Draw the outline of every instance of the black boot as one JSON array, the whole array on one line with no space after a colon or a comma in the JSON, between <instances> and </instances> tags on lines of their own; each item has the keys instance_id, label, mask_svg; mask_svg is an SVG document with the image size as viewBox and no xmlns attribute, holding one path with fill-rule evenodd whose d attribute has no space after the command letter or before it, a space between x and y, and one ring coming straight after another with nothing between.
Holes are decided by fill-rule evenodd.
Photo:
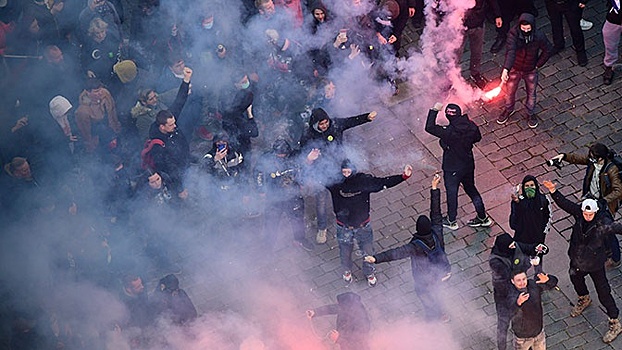
<instances>
[{"instance_id":1,"label":"black boot","mask_svg":"<svg viewBox=\"0 0 622 350\"><path fill-rule=\"evenodd\" d=\"M501 51L506 41L506 36L504 36L498 35L495 41L491 47L490 50L491 53L495 54Z\"/></svg>"},{"instance_id":2,"label":"black boot","mask_svg":"<svg viewBox=\"0 0 622 350\"><path fill-rule=\"evenodd\" d=\"M612 82L614 74L613 69L614 68L610 67L605 66L605 71L603 77L603 83L606 85L610 85Z\"/></svg>"},{"instance_id":3,"label":"black boot","mask_svg":"<svg viewBox=\"0 0 622 350\"><path fill-rule=\"evenodd\" d=\"M588 59L585 51L578 51L577 54L578 65L582 67L583 67L587 66L588 62Z\"/></svg>"}]
</instances>

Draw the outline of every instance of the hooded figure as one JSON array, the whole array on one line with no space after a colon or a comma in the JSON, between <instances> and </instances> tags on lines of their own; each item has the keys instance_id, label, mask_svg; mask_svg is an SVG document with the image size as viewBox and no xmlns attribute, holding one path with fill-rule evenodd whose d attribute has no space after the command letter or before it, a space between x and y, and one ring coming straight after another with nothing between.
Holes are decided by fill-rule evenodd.
<instances>
[{"instance_id":1,"label":"hooded figure","mask_svg":"<svg viewBox=\"0 0 622 350\"><path fill-rule=\"evenodd\" d=\"M178 325L182 325L192 321L197 318L197 312L195 307L190 299L184 290L179 288L179 281L175 275L169 274L160 280L158 287L154 292L153 297L157 315L162 315L170 318L172 322Z\"/></svg>"},{"instance_id":2,"label":"hooded figure","mask_svg":"<svg viewBox=\"0 0 622 350\"><path fill-rule=\"evenodd\" d=\"M318 307L310 313L314 316L320 316L332 314L337 314L336 327L339 336L336 340L342 350L364 350L369 349L369 335L371 328L371 322L369 316L365 307L361 301L361 297L357 294L352 292L348 292L337 295L337 304L332 304Z\"/></svg>"},{"instance_id":3,"label":"hooded figure","mask_svg":"<svg viewBox=\"0 0 622 350\"><path fill-rule=\"evenodd\" d=\"M546 196L540 192L538 181L534 176L526 175L522 181L518 195L514 195L511 203L510 226L515 232L514 237L517 242L533 244L544 243L552 217L550 207L550 203Z\"/></svg>"}]
</instances>

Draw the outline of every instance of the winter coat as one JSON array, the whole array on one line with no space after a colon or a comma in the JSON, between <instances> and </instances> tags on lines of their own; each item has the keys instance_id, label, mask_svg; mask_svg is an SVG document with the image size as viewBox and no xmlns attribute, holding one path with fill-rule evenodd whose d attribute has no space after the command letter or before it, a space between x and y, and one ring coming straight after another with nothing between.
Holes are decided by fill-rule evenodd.
<instances>
[{"instance_id":1,"label":"winter coat","mask_svg":"<svg viewBox=\"0 0 622 350\"><path fill-rule=\"evenodd\" d=\"M121 126L117 116L115 101L107 89L102 88L103 94L103 98L98 101L94 101L89 98L87 92L83 91L79 97L79 106L75 113L77 125L87 150L92 151L96 149L101 142L106 143L111 141L114 136L110 135L110 139L104 140L100 140L100 135L93 130L93 126L96 125L105 129L108 128L116 134L121 133ZM107 118L106 122L103 118Z\"/></svg>"},{"instance_id":2,"label":"winter coat","mask_svg":"<svg viewBox=\"0 0 622 350\"><path fill-rule=\"evenodd\" d=\"M599 182L600 196L598 199L604 199L607 203L609 209L612 215L617 211L619 199L622 199L622 183L619 177L619 170L616 165L613 164L609 166L610 160L606 159L604 164L599 174ZM582 194L583 198L589 196L590 192L590 185L595 169L594 165L589 160L587 155L584 156L571 153L565 154L563 159L572 164L588 165L583 181Z\"/></svg>"},{"instance_id":3,"label":"winter coat","mask_svg":"<svg viewBox=\"0 0 622 350\"><path fill-rule=\"evenodd\" d=\"M546 283L538 284L533 279L528 281L526 290L521 291L513 287L507 301L510 305L513 314L512 323L512 329L516 338L532 338L537 336L543 329L543 310L541 296L542 291L551 290L557 285L558 279L552 275L548 275L549 279ZM517 303L517 299L522 291L529 293L529 299L520 306Z\"/></svg>"},{"instance_id":4,"label":"winter coat","mask_svg":"<svg viewBox=\"0 0 622 350\"><path fill-rule=\"evenodd\" d=\"M475 165L472 149L474 144L481 140L481 134L477 125L469 119L466 114L449 118L449 125L445 126L436 125L436 119L439 111L431 109L428 113L426 122L425 131L441 139L439 140L443 153L442 169L445 171L452 171L474 169Z\"/></svg>"},{"instance_id":5,"label":"winter coat","mask_svg":"<svg viewBox=\"0 0 622 350\"><path fill-rule=\"evenodd\" d=\"M369 174L357 173L353 172L351 175L340 182L326 186L331 193L333 208L336 218L338 224L347 227L359 227L369 220L370 216L370 194L384 189L394 187L406 179L401 175L397 175L385 177L376 177Z\"/></svg>"},{"instance_id":6,"label":"winter coat","mask_svg":"<svg viewBox=\"0 0 622 350\"><path fill-rule=\"evenodd\" d=\"M526 13L522 13L515 27L510 30L506 44L506 54L503 69L512 70L523 72L531 72L538 68L542 67L548 60L553 49L552 45L544 33L536 28L535 22L535 18L532 14ZM520 21L526 21L530 23L532 28L530 38L525 38L520 29Z\"/></svg>"},{"instance_id":7,"label":"winter coat","mask_svg":"<svg viewBox=\"0 0 622 350\"><path fill-rule=\"evenodd\" d=\"M521 183L521 187L523 195L519 198L519 202L511 201L511 211L509 221L510 226L515 232L514 238L517 242L526 243L544 243L550 224L552 218L551 213L550 203L547 197L541 193L536 178L532 176L526 176ZM526 198L525 193L524 184L532 180L536 185L536 194L534 198Z\"/></svg>"},{"instance_id":8,"label":"winter coat","mask_svg":"<svg viewBox=\"0 0 622 350\"><path fill-rule=\"evenodd\" d=\"M501 11L497 0L475 0L475 4L472 8L468 9L464 17L464 25L469 29L478 28L483 26L487 16L488 12L492 12L495 19L501 17Z\"/></svg>"},{"instance_id":9,"label":"winter coat","mask_svg":"<svg viewBox=\"0 0 622 350\"><path fill-rule=\"evenodd\" d=\"M415 282L416 288L424 288L438 284L445 275L451 270L448 262L445 258L443 263L435 263L430 260L426 252L416 241L420 241L427 245L430 249L434 249L436 244L439 244L444 253L444 244L442 220L442 216L440 206L440 190L431 190L431 207L430 218L432 225L431 234L432 244L424 242L431 240L422 237L416 232L410 242L402 246L385 251L374 255L377 263L399 260L410 257L411 261L412 276Z\"/></svg>"},{"instance_id":10,"label":"winter coat","mask_svg":"<svg viewBox=\"0 0 622 350\"><path fill-rule=\"evenodd\" d=\"M504 248L500 246L501 236L497 236L489 258L489 264L492 276L492 282L494 293L503 298L507 297L512 286L510 282L511 276L513 270L521 270L526 271L531 267L530 256L535 256L536 252L535 248L537 244L527 244L516 242L516 249ZM506 232L507 238L505 242L514 240Z\"/></svg>"},{"instance_id":11,"label":"winter coat","mask_svg":"<svg viewBox=\"0 0 622 350\"><path fill-rule=\"evenodd\" d=\"M570 268L578 271L589 272L603 269L607 256L605 249L607 235L612 234L622 234L622 224L614 223L611 214L607 211L601 208L596 214L593 220L588 222L584 219L581 205L569 200L557 190L551 195L556 204L562 209L574 217L575 221L572 230L568 252L570 260Z\"/></svg>"},{"instance_id":12,"label":"winter coat","mask_svg":"<svg viewBox=\"0 0 622 350\"><path fill-rule=\"evenodd\" d=\"M371 320L363 304L359 295L352 292L348 292L337 295L337 304L332 304L319 307L314 310L316 316L320 316L332 314L337 314L336 329L339 333L339 337L337 341L343 349L368 349L368 338L371 328Z\"/></svg>"}]
</instances>

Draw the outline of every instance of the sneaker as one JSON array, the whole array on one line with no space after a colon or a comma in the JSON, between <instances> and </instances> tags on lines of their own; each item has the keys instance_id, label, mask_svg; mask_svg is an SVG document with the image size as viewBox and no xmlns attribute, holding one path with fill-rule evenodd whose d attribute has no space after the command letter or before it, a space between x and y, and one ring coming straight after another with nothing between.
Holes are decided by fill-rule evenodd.
<instances>
[{"instance_id":1,"label":"sneaker","mask_svg":"<svg viewBox=\"0 0 622 350\"><path fill-rule=\"evenodd\" d=\"M582 19L580 21L580 26L583 31L586 31L592 28L593 24L592 22Z\"/></svg>"},{"instance_id":2,"label":"sneaker","mask_svg":"<svg viewBox=\"0 0 622 350\"><path fill-rule=\"evenodd\" d=\"M587 66L588 62L588 59L585 51L581 51L583 52L577 52L577 57L578 65L582 67L583 67Z\"/></svg>"},{"instance_id":3,"label":"sneaker","mask_svg":"<svg viewBox=\"0 0 622 350\"><path fill-rule=\"evenodd\" d=\"M616 261L611 258L608 258L605 263L605 268L609 270L610 269L619 268L622 263L622 261Z\"/></svg>"},{"instance_id":4,"label":"sneaker","mask_svg":"<svg viewBox=\"0 0 622 350\"><path fill-rule=\"evenodd\" d=\"M554 47L552 51L551 50L550 55L551 57L558 54L564 50L564 46L560 46L562 47Z\"/></svg>"},{"instance_id":5,"label":"sneaker","mask_svg":"<svg viewBox=\"0 0 622 350\"><path fill-rule=\"evenodd\" d=\"M447 217L443 217L442 222L443 227L447 228L451 230L457 230L459 227L457 223L457 221L450 221Z\"/></svg>"},{"instance_id":6,"label":"sneaker","mask_svg":"<svg viewBox=\"0 0 622 350\"><path fill-rule=\"evenodd\" d=\"M576 317L582 314L585 309L591 304L591 299L589 295L584 295L586 296L579 296L577 303L573 307L570 314L571 317Z\"/></svg>"},{"instance_id":7,"label":"sneaker","mask_svg":"<svg viewBox=\"0 0 622 350\"><path fill-rule=\"evenodd\" d=\"M442 283L443 282L447 281L451 278L452 274L451 272L448 272L446 275L441 278Z\"/></svg>"},{"instance_id":8,"label":"sneaker","mask_svg":"<svg viewBox=\"0 0 622 350\"><path fill-rule=\"evenodd\" d=\"M488 227L492 226L493 222L488 215L483 219L479 218L479 216L477 216L471 220L467 222L467 225L471 227Z\"/></svg>"},{"instance_id":9,"label":"sneaker","mask_svg":"<svg viewBox=\"0 0 622 350\"><path fill-rule=\"evenodd\" d=\"M528 117L528 124L529 128L535 128L539 125L538 122L537 116L534 114L533 114Z\"/></svg>"},{"instance_id":10,"label":"sneaker","mask_svg":"<svg viewBox=\"0 0 622 350\"><path fill-rule=\"evenodd\" d=\"M506 41L506 37L502 36L497 36L497 37L495 40L495 41L491 47L490 50L491 53L495 54L499 52L503 49L504 46Z\"/></svg>"},{"instance_id":11,"label":"sneaker","mask_svg":"<svg viewBox=\"0 0 622 350\"><path fill-rule=\"evenodd\" d=\"M369 286L371 287L375 287L377 283L377 279L375 275L375 274L372 273L371 275L367 276L367 281Z\"/></svg>"},{"instance_id":12,"label":"sneaker","mask_svg":"<svg viewBox=\"0 0 622 350\"><path fill-rule=\"evenodd\" d=\"M497 120L497 123L501 125L505 124L508 120L510 116L514 114L515 112L514 110L510 111L509 111L506 109L504 109L500 115Z\"/></svg>"},{"instance_id":13,"label":"sneaker","mask_svg":"<svg viewBox=\"0 0 622 350\"><path fill-rule=\"evenodd\" d=\"M306 239L302 239L304 240L296 240L294 241L294 245L299 247L309 252L313 251L314 249L314 248L313 244Z\"/></svg>"},{"instance_id":14,"label":"sneaker","mask_svg":"<svg viewBox=\"0 0 622 350\"><path fill-rule=\"evenodd\" d=\"M318 244L322 244L326 243L327 239L327 230L325 229L321 229L323 230L318 230L316 237L316 241Z\"/></svg>"},{"instance_id":15,"label":"sneaker","mask_svg":"<svg viewBox=\"0 0 622 350\"><path fill-rule=\"evenodd\" d=\"M610 343L617 338L617 337L621 332L622 334L622 325L621 325L619 320L617 319L609 319L609 328L608 330L602 338L604 343Z\"/></svg>"},{"instance_id":16,"label":"sneaker","mask_svg":"<svg viewBox=\"0 0 622 350\"><path fill-rule=\"evenodd\" d=\"M605 71L603 75L603 83L606 85L610 85L612 82L614 76L614 72L612 67L607 67L606 65L605 70Z\"/></svg>"},{"instance_id":17,"label":"sneaker","mask_svg":"<svg viewBox=\"0 0 622 350\"><path fill-rule=\"evenodd\" d=\"M483 90L489 82L486 78L479 74L475 75L471 75L470 77L471 81L473 81L477 87Z\"/></svg>"},{"instance_id":18,"label":"sneaker","mask_svg":"<svg viewBox=\"0 0 622 350\"><path fill-rule=\"evenodd\" d=\"M351 271L348 270L344 272L342 276L343 280L347 283L351 283L352 281L352 275Z\"/></svg>"}]
</instances>

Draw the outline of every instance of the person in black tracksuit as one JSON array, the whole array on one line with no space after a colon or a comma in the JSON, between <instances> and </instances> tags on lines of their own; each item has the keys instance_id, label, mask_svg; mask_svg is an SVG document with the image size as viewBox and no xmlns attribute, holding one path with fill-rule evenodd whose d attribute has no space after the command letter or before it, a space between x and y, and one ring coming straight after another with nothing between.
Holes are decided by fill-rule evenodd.
<instances>
[{"instance_id":1,"label":"person in black tracksuit","mask_svg":"<svg viewBox=\"0 0 622 350\"><path fill-rule=\"evenodd\" d=\"M589 292L584 278L589 275L593 282L600 302L605 309L609 319L609 329L603 337L604 343L611 343L622 331L622 326L618 320L619 310L611 294L611 288L606 276L605 267L606 253L605 248L607 235L614 234L622 235L622 224L614 223L611 215L606 208L600 208L597 201L589 198L578 204L568 199L556 189L556 185L550 181L543 181L543 185L549 190L554 201L560 208L574 217L575 221L572 230L568 252L570 263L569 275L575 291L578 295L578 301L571 311L571 317L579 316L591 303Z\"/></svg>"},{"instance_id":2,"label":"person in black tracksuit","mask_svg":"<svg viewBox=\"0 0 622 350\"><path fill-rule=\"evenodd\" d=\"M370 318L365 307L361 301L361 297L357 294L352 292L348 292L337 295L337 304L331 304L322 306L312 310L307 310L306 314L310 318L333 314L337 314L336 329L330 332L330 336L335 342L339 344L341 350L369 350L369 335L371 328L371 323Z\"/></svg>"},{"instance_id":3,"label":"person in black tracksuit","mask_svg":"<svg viewBox=\"0 0 622 350\"><path fill-rule=\"evenodd\" d=\"M439 297L440 284L451 276L450 272L451 268L444 249L444 243L442 219L440 204L440 191L437 187L440 181L440 176L435 174L430 192L430 217L423 215L419 216L416 223L416 229L410 242L404 245L370 256L365 257L365 261L371 263L379 263L392 261L410 257L411 263L412 275L415 283L414 287L423 305L426 319L430 321L441 320L446 321L450 320L444 313L442 303ZM433 258L431 251L437 251Z\"/></svg>"},{"instance_id":4,"label":"person in black tracksuit","mask_svg":"<svg viewBox=\"0 0 622 350\"><path fill-rule=\"evenodd\" d=\"M467 40L469 41L470 53L469 67L470 71L470 78L480 89L484 89L488 81L481 74L481 66L484 38L484 23L486 19L487 12L492 12L495 19L495 24L498 29L503 23L499 6L497 0L476 0L475 4L472 8L468 9L464 16L464 24L466 28L462 45L462 49L458 53L457 62L459 62L462 53Z\"/></svg>"},{"instance_id":5,"label":"person in black tracksuit","mask_svg":"<svg viewBox=\"0 0 622 350\"><path fill-rule=\"evenodd\" d=\"M537 279L528 280L525 271L515 271L512 275L512 281L513 286L506 302L508 303L512 316L512 329L514 333L514 349L519 350L546 350L546 339L543 324L543 311L541 295L543 291L550 290L556 287L558 280L555 276L541 273L537 275Z\"/></svg>"},{"instance_id":6,"label":"person in black tracksuit","mask_svg":"<svg viewBox=\"0 0 622 350\"><path fill-rule=\"evenodd\" d=\"M425 127L425 131L439 138L443 153L442 167L444 174L447 202L447 215L442 225L453 230L458 228L457 222L458 194L459 185L462 184L465 191L472 201L477 213L476 217L467 223L470 227L490 227L493 223L486 212L482 198L475 185L474 176L475 167L472 149L474 144L481 140L481 134L477 125L469 119L467 115L462 113L461 108L455 104L448 104L444 112L449 122L448 126L436 125L436 119L442 104L437 103L428 113Z\"/></svg>"},{"instance_id":7,"label":"person in black tracksuit","mask_svg":"<svg viewBox=\"0 0 622 350\"><path fill-rule=\"evenodd\" d=\"M327 186L332 198L333 208L336 218L337 239L339 246L341 265L344 271L343 278L348 283L352 281L352 254L354 239L358 242L365 255L373 255L373 233L370 221L370 194L395 186L412 176L412 167L407 165L402 174L385 177L378 177L368 174L356 172L356 167L347 159L341 164L342 180ZM377 281L372 264L364 261L362 269L370 286L375 286Z\"/></svg>"},{"instance_id":8,"label":"person in black tracksuit","mask_svg":"<svg viewBox=\"0 0 622 350\"><path fill-rule=\"evenodd\" d=\"M554 54L564 49L565 45L563 26L562 20L565 16L572 39L573 46L576 52L578 64L583 67L587 65L588 61L585 49L585 42L583 32L580 25L585 4L589 0L544 0L551 25L554 49Z\"/></svg>"},{"instance_id":9,"label":"person in black tracksuit","mask_svg":"<svg viewBox=\"0 0 622 350\"><path fill-rule=\"evenodd\" d=\"M512 271L517 270L526 271L532 266L530 256L536 256L540 255L537 249L538 244L527 244L516 242L509 234L505 233L496 237L489 259L489 266L491 270L492 277L493 295L497 316L497 346L499 350L505 350L507 346L507 332L509 327L511 316L511 311L507 303L507 299L512 286L510 282ZM544 247L540 247L541 252L548 251Z\"/></svg>"},{"instance_id":10,"label":"person in black tracksuit","mask_svg":"<svg viewBox=\"0 0 622 350\"><path fill-rule=\"evenodd\" d=\"M510 227L514 230L514 241L527 244L544 244L550 226L552 215L548 198L540 191L537 179L533 176L527 174L522 181L518 193L512 194L511 209L509 220ZM535 268L536 274L542 272L542 260Z\"/></svg>"},{"instance_id":11,"label":"person in black tracksuit","mask_svg":"<svg viewBox=\"0 0 622 350\"><path fill-rule=\"evenodd\" d=\"M150 126L149 135L150 139L160 139L164 144L163 146L155 144L150 152L154 163L155 169L150 170L168 173L174 181L178 183L182 182L183 175L190 161L190 156L189 143L182 131L177 128L176 123L176 119L181 112L187 100L192 72L191 68L186 68L183 80L178 91L175 101L168 110L163 110L159 112L154 123Z\"/></svg>"}]
</instances>

